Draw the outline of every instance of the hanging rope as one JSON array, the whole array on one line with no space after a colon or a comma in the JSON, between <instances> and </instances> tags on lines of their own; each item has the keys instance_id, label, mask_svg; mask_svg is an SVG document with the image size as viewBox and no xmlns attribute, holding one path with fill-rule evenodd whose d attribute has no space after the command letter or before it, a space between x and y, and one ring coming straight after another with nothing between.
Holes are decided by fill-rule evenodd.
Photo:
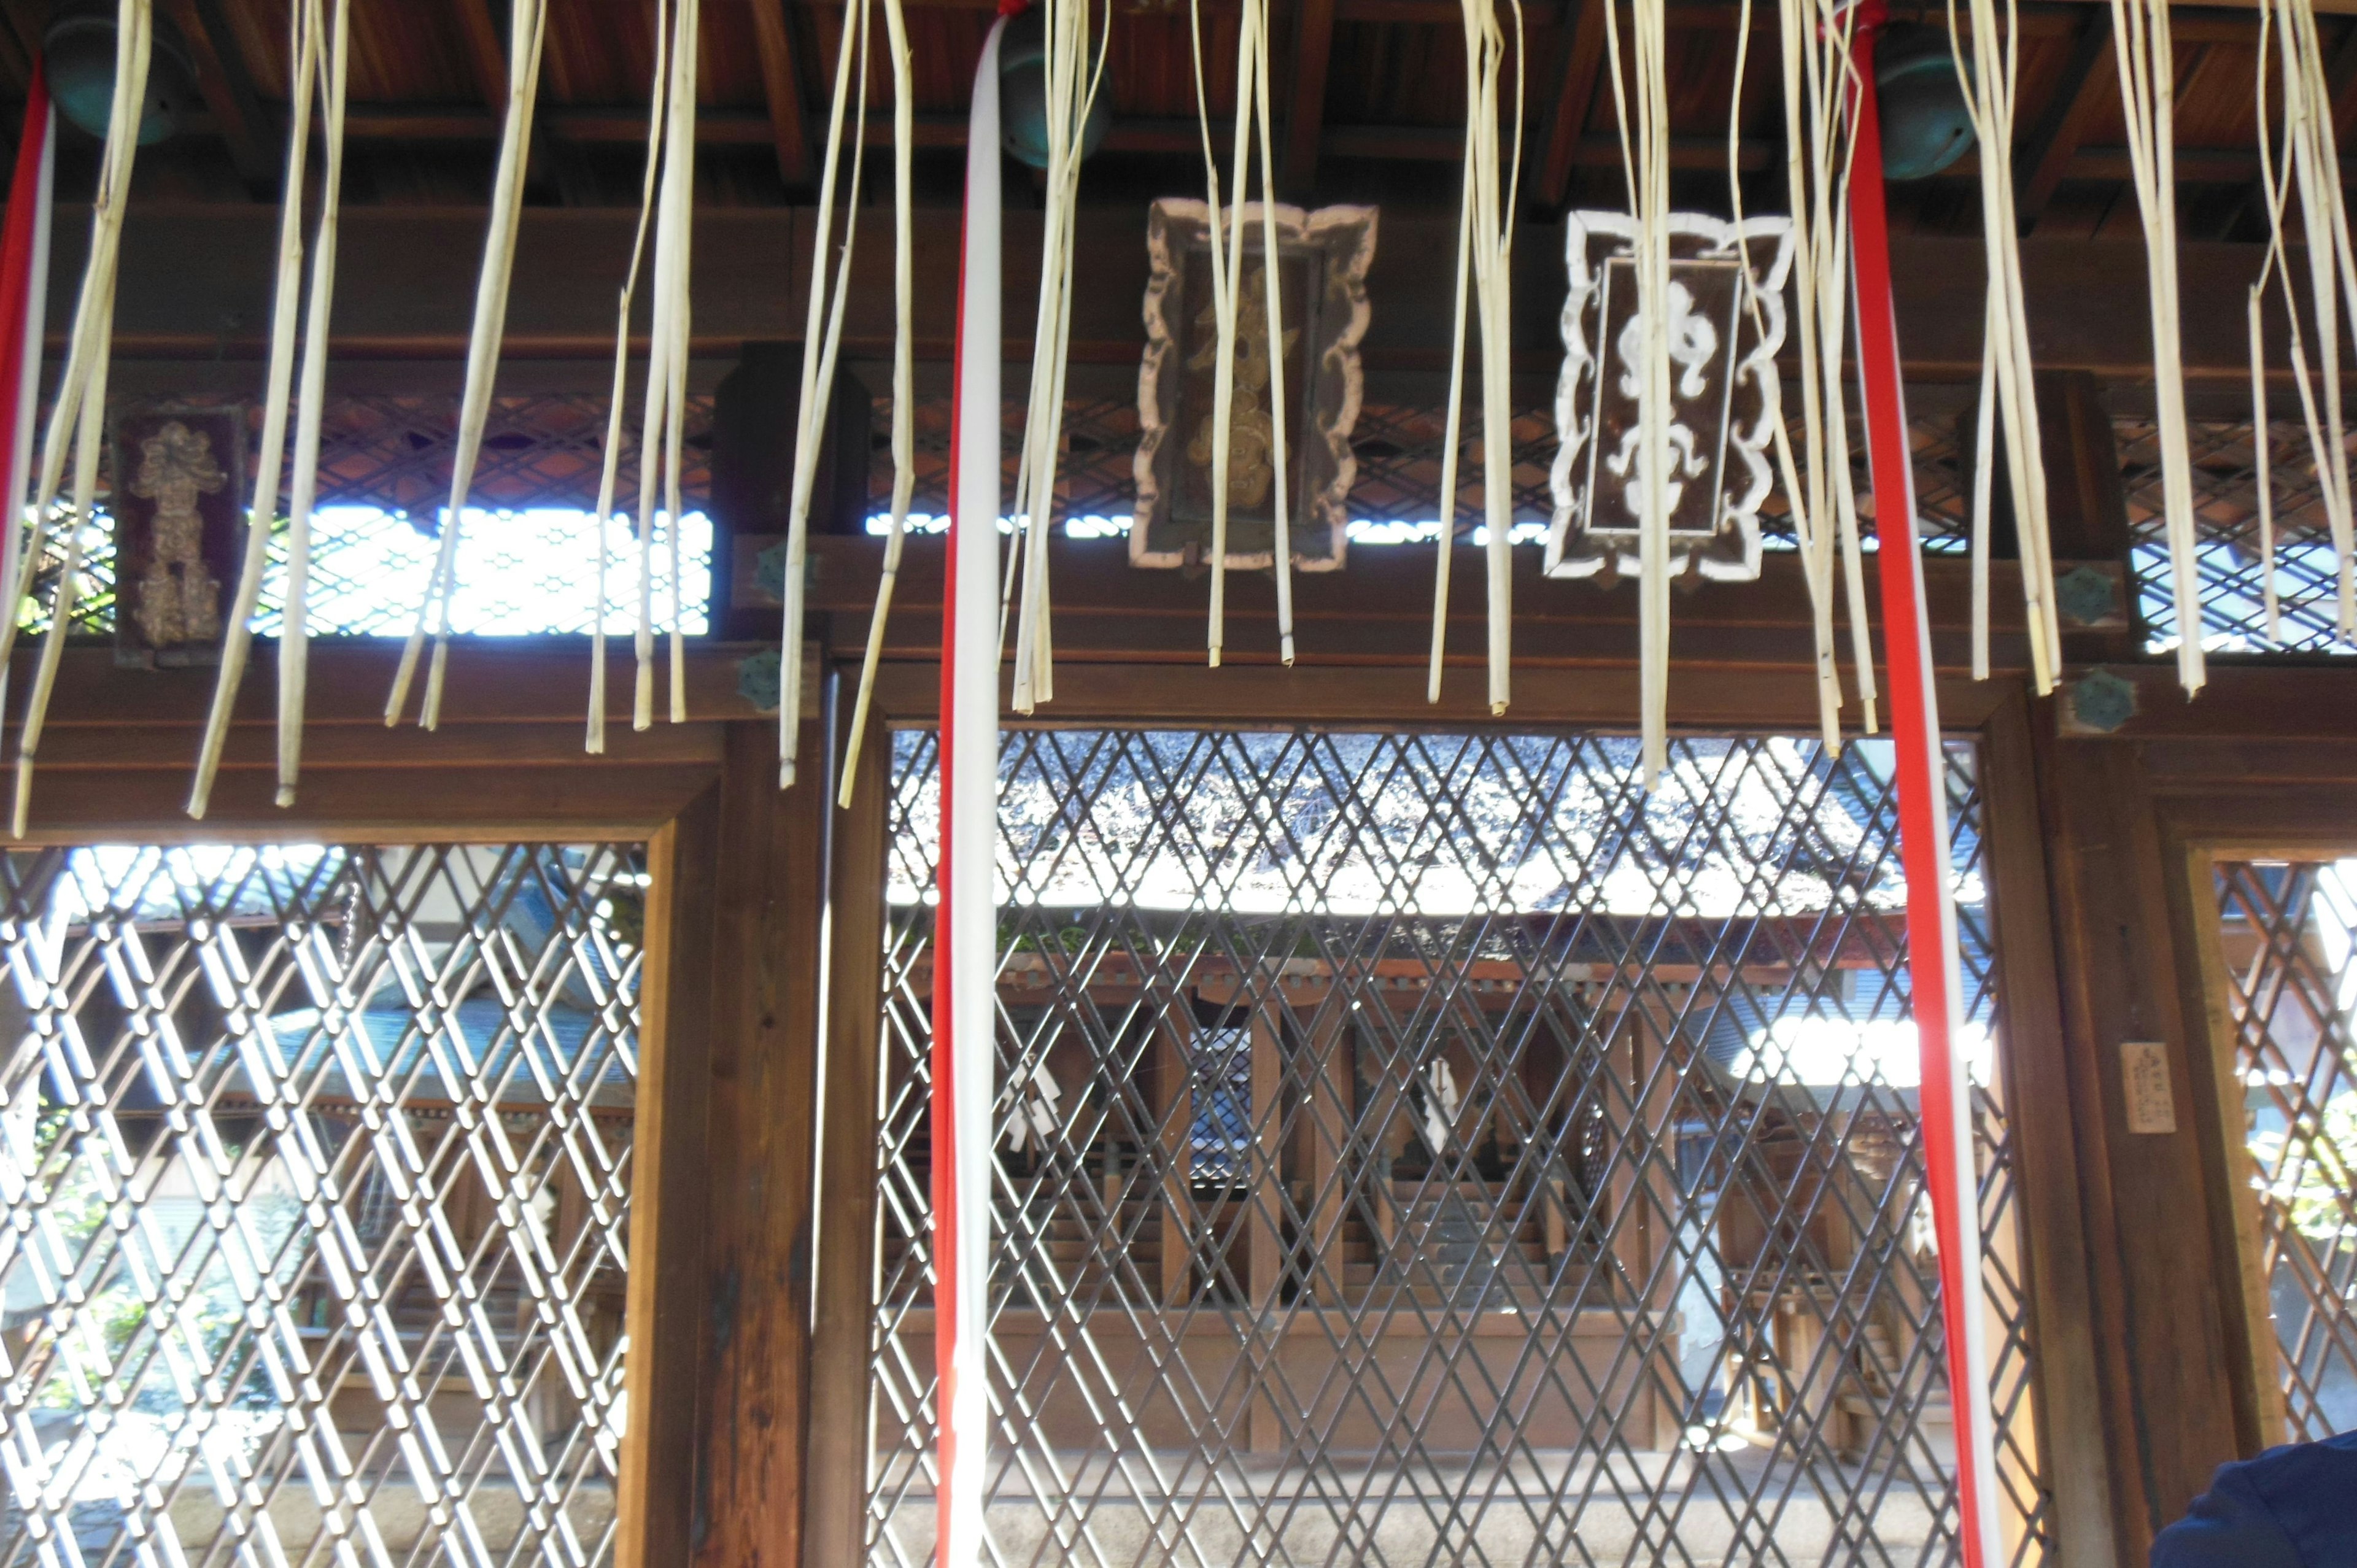
<instances>
[{"instance_id":1,"label":"hanging rope","mask_svg":"<svg viewBox=\"0 0 2357 1568\"><path fill-rule=\"evenodd\" d=\"M607 654L610 559L609 534L619 475L630 333L635 297L656 202L667 119L671 20L671 0L657 0L654 20L655 54L640 208L625 280L619 293L614 364L597 502L593 521L597 570L589 694L585 750L595 755L606 751L608 695Z\"/></svg>"},{"instance_id":2,"label":"hanging rope","mask_svg":"<svg viewBox=\"0 0 2357 1568\"><path fill-rule=\"evenodd\" d=\"M1028 411L1018 463L1016 499L1022 522L1012 702L1015 711L1027 715L1053 696L1047 546L1051 534L1066 379L1074 263L1073 235L1084 128L1102 81L1109 33L1098 39L1092 62L1090 0L1042 0L1047 146L1040 282Z\"/></svg>"},{"instance_id":3,"label":"hanging rope","mask_svg":"<svg viewBox=\"0 0 2357 1568\"><path fill-rule=\"evenodd\" d=\"M688 350L692 336L689 293L700 0L677 0L672 17L668 82L663 97L662 167L653 223L652 317L640 448L637 534L638 617L634 638L633 728L643 731L652 725L654 676L654 548L659 533L668 544L671 604L669 709L672 723L685 722L684 635L681 626L681 468Z\"/></svg>"},{"instance_id":4,"label":"hanging rope","mask_svg":"<svg viewBox=\"0 0 2357 1568\"><path fill-rule=\"evenodd\" d=\"M1781 375L1771 367L1760 380L1763 409L1793 526L1810 603L1822 739L1828 755L1837 754L1841 744L1839 716L1843 702L1833 620L1835 597L1835 529L1828 524L1820 502L1813 506L1798 473L1783 408ZM1752 16L1752 0L1741 0L1738 11L1734 82L1728 122L1727 163L1730 200L1742 270L1741 294L1755 332L1765 334L1760 279L1751 257L1741 190L1742 113ZM1792 254L1797 259L1804 241L1803 204L1796 199L1791 222ZM1800 290L1803 301L1810 298L1814 281L1803 279ZM1788 100L1788 112L1798 111L1798 102ZM1781 281L1766 285L1780 290Z\"/></svg>"},{"instance_id":5,"label":"hanging rope","mask_svg":"<svg viewBox=\"0 0 2357 1568\"><path fill-rule=\"evenodd\" d=\"M1469 295L1481 352L1483 510L1486 531L1488 700L1492 714L1503 714L1511 700L1512 533L1513 513L1511 368L1511 285L1512 219L1517 204L1523 113L1523 32L1520 0L1512 0L1514 138L1509 154L1500 137L1508 45L1492 0L1460 0L1467 60L1468 121L1448 396L1444 424L1433 635L1427 676L1427 702L1438 701L1457 510L1458 450L1462 428L1465 323Z\"/></svg>"},{"instance_id":6,"label":"hanging rope","mask_svg":"<svg viewBox=\"0 0 2357 1568\"><path fill-rule=\"evenodd\" d=\"M2116 59L2122 91L2132 178L2146 235L2165 533L2171 568L2172 594L2179 635L2177 655L2180 682L2190 695L2204 684L2198 550L2179 328L2175 196L2173 103L2176 82L2167 0L2111 0Z\"/></svg>"},{"instance_id":7,"label":"hanging rope","mask_svg":"<svg viewBox=\"0 0 2357 1568\"><path fill-rule=\"evenodd\" d=\"M2270 642L2281 641L2260 303L2270 276L2279 276L2288 328L2290 357L2336 564L2336 624L2344 640L2357 640L2357 567L2352 562L2352 501L2341 360L2344 294L2352 329L2357 328L2357 257L2352 257L2325 64L2311 0L2273 0L2262 8L2256 100L2264 186L2268 194L2270 245L2248 301L2266 632ZM2312 369L2287 249L2287 213L2292 190L2298 189L2308 274L2309 308L2316 323L2315 365ZM2282 81L2282 165L2279 176L2267 133L2267 40L2273 34ZM2323 382L2320 412L2312 376Z\"/></svg>"},{"instance_id":8,"label":"hanging rope","mask_svg":"<svg viewBox=\"0 0 2357 1568\"><path fill-rule=\"evenodd\" d=\"M1641 776L1650 789L1666 768L1666 703L1669 652L1669 474L1672 381L1669 351L1669 118L1666 68L1667 20L1663 0L1633 0L1629 70L1625 71L1617 5L1607 5L1607 44L1631 213L1637 222L1634 247L1635 309L1641 346L1638 407L1639 566L1641 664Z\"/></svg>"},{"instance_id":9,"label":"hanging rope","mask_svg":"<svg viewBox=\"0 0 2357 1568\"><path fill-rule=\"evenodd\" d=\"M905 546L907 517L913 489L913 255L911 177L913 138L913 85L903 0L882 0L894 89L895 327L892 421L889 438L894 474L888 537L843 763L839 807L850 807L888 618Z\"/></svg>"},{"instance_id":10,"label":"hanging rope","mask_svg":"<svg viewBox=\"0 0 2357 1568\"><path fill-rule=\"evenodd\" d=\"M780 657L780 747L781 789L794 784L802 714L803 628L809 513L834 377L854 252L853 218L863 170L868 39L873 29L864 0L845 6L831 107L813 246L785 553ZM839 170L847 118L852 120L849 188L843 203L842 251L830 277Z\"/></svg>"},{"instance_id":11,"label":"hanging rope","mask_svg":"<svg viewBox=\"0 0 2357 1568\"><path fill-rule=\"evenodd\" d=\"M328 321L332 302L349 52L349 0L337 0L331 30L321 0L302 0L290 12L290 128L262 435L244 555L188 810L193 819L205 815L253 642L252 619L260 597L274 518L290 400L296 382L296 326L304 297L303 206L313 101L317 100L326 146L321 199L310 251L309 286L289 496L287 559L279 651L277 805L291 805L298 780L307 672L307 597L311 513L316 496Z\"/></svg>"},{"instance_id":12,"label":"hanging rope","mask_svg":"<svg viewBox=\"0 0 2357 1568\"><path fill-rule=\"evenodd\" d=\"M1987 274L1982 401L1995 394L2002 418L2033 681L2039 694L2050 693L2061 662L2041 435L2036 408L2011 162L2018 85L2019 29L2018 0L2007 0L2004 28L2000 29L1995 0L1970 0L1972 67L1965 68L1955 0L1947 0L1949 28L1959 83L1977 137ZM1973 564L1975 676L1987 679L1987 525L1997 425L1984 408L1976 425Z\"/></svg>"},{"instance_id":13,"label":"hanging rope","mask_svg":"<svg viewBox=\"0 0 2357 1568\"><path fill-rule=\"evenodd\" d=\"M441 542L425 596L402 654L383 714L388 726L400 722L430 626L435 644L418 723L428 730L438 726L465 513L498 366L513 261L546 19L546 0L510 0L509 90L486 238L479 277L449 495Z\"/></svg>"},{"instance_id":14,"label":"hanging rope","mask_svg":"<svg viewBox=\"0 0 2357 1568\"><path fill-rule=\"evenodd\" d=\"M1795 334L1802 370L1803 491L1787 474L1787 490L1810 520L1827 596L1823 609L1826 644L1832 643L1833 555L1838 554L1864 733L1878 733L1878 693L1848 433L1847 390L1843 372L1849 313L1849 211L1851 149L1844 107L1856 78L1850 50L1857 7L1832 0L1781 0L1789 197L1794 221ZM1827 673L1820 662L1821 694Z\"/></svg>"},{"instance_id":15,"label":"hanging rope","mask_svg":"<svg viewBox=\"0 0 2357 1568\"><path fill-rule=\"evenodd\" d=\"M44 548L49 515L58 495L70 443L75 466L64 556L19 740L13 817L14 836L25 834L38 744L79 593L84 536L91 523L97 476L104 435L105 396L121 235L145 93L152 38L151 0L119 0L113 99L94 199L91 246L70 334L66 368L45 434L33 517L18 558L9 564L9 601L17 607L0 626L0 669L5 669Z\"/></svg>"},{"instance_id":16,"label":"hanging rope","mask_svg":"<svg viewBox=\"0 0 2357 1568\"><path fill-rule=\"evenodd\" d=\"M1296 660L1291 572L1286 358L1269 106L1269 20L1265 0L1244 0L1240 16L1231 174L1234 205L1223 206L1220 174L1211 139L1198 0L1190 0L1190 31L1200 137L1206 169L1210 233L1210 279L1216 329L1210 476L1212 510L1208 664L1218 668L1223 659L1235 368L1241 324L1240 291L1243 284L1243 226L1255 213L1248 202L1256 131L1263 199L1256 209L1262 227L1262 271L1268 375L1270 459L1273 467L1272 564L1275 575L1280 658L1289 667Z\"/></svg>"}]
</instances>

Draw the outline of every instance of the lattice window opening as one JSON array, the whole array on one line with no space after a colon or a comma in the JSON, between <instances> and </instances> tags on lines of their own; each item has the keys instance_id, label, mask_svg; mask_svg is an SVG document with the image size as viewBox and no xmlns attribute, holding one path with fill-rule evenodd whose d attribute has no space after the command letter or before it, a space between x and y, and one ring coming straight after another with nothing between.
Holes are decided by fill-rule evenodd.
<instances>
[{"instance_id":1,"label":"lattice window opening","mask_svg":"<svg viewBox=\"0 0 2357 1568\"><path fill-rule=\"evenodd\" d=\"M992 1494L996 1562L1324 1562L1338 1540L1361 1562L1522 1562L1539 1540L1552 1560L1947 1561L1955 1555L1936 1285L1914 1129L1913 1054L1887 747L1854 746L1832 762L1805 741L1684 742L1672 787L1650 799L1635 788L1633 743L1607 738L1021 734L1008 736L1002 772L1000 1101ZM879 1442L870 1494L870 1561L913 1563L931 1552L931 1329L926 1241L931 736L896 736L879 1293L872 1343ZM1993 987L1971 752L1950 753L1988 1262L1984 1283L2014 1562L2048 1552L2010 1155L1989 1036ZM1247 1119L1239 1171L1189 1169L1202 1108L1166 1090L1233 1057L1189 1046L1243 1015L1254 1070L1220 1105Z\"/></svg>"},{"instance_id":2,"label":"lattice window opening","mask_svg":"<svg viewBox=\"0 0 2357 1568\"><path fill-rule=\"evenodd\" d=\"M1349 499L1351 542L1374 546L1432 542L1438 534L1437 506L1443 453L1444 411L1413 405L1364 403L1351 435L1358 473ZM1076 398L1067 403L1059 464L1058 513L1069 536L1078 538L1126 537L1135 499L1134 459L1140 431L1134 400ZM1927 551L1952 554L1969 549L1969 477L1953 414L1927 413L1910 419L1919 532ZM1549 476L1557 440L1552 403L1518 405L1512 415L1514 542L1542 544L1555 508ZM915 410L915 468L909 526L918 532L946 530L950 407L946 399L928 399ZM1488 525L1480 521L1481 453L1478 420L1469 414L1460 457L1459 533L1476 546L1486 542ZM888 431L879 428L872 444L869 534L888 532L894 474ZM1027 404L1002 403L1003 487L1013 494ZM1763 544L1771 550L1793 547L1789 508L1780 481L1761 509ZM1863 421L1853 423L1850 448L1861 518L1874 517Z\"/></svg>"},{"instance_id":3,"label":"lattice window opening","mask_svg":"<svg viewBox=\"0 0 2357 1568\"><path fill-rule=\"evenodd\" d=\"M589 1564L611 1556L613 1478L624 1430L622 1326L645 859L635 844L85 848L6 856L0 1114L0 1300L6 1501L0 1564L259 1560L519 1559Z\"/></svg>"},{"instance_id":4,"label":"lattice window opening","mask_svg":"<svg viewBox=\"0 0 2357 1568\"><path fill-rule=\"evenodd\" d=\"M598 595L594 517L608 402L603 396L547 395L494 398L470 497L451 626L462 636L583 635L594 629ZM330 397L323 417L320 487L314 516L308 625L314 636L406 636L427 593L443 524L457 437L457 398ZM710 398L696 397L688 403L675 616L669 513L658 513L651 560L655 624L698 636L709 630L714 526L708 515ZM635 429L617 484L618 516L606 526L606 609L609 632L638 623ZM72 626L76 635L112 637L115 605L109 464L102 464L95 514L84 535L84 563ZM255 629L274 637L283 622L287 526L283 510L275 521ZM64 539L53 531L34 573L34 599L18 612L24 630L45 633L64 555ZM188 401L120 400L113 416L191 406ZM247 405L251 473L260 435L260 410Z\"/></svg>"},{"instance_id":5,"label":"lattice window opening","mask_svg":"<svg viewBox=\"0 0 2357 1568\"><path fill-rule=\"evenodd\" d=\"M2325 862L2222 862L2215 868L2238 1077L2243 1086L2244 1137L2255 1170L2263 1256L2278 1353L2276 1363L2288 1438L2312 1441L2357 1427L2357 861Z\"/></svg>"},{"instance_id":6,"label":"lattice window opening","mask_svg":"<svg viewBox=\"0 0 2357 1568\"><path fill-rule=\"evenodd\" d=\"M2197 541L2196 561L2204 650L2229 655L2287 652L2350 654L2357 650L2338 630L2338 558L2332 547L2313 444L2303 423L2276 420L2267 426L2276 559L2274 581L2279 602L2281 638L2268 639L2265 616L2266 568L2260 548L2255 425L2249 421L2210 421L2190 424ZM2116 419L2131 536L2131 566L2148 652L2168 652L2180 640L2165 528L2157 425L2149 419Z\"/></svg>"}]
</instances>

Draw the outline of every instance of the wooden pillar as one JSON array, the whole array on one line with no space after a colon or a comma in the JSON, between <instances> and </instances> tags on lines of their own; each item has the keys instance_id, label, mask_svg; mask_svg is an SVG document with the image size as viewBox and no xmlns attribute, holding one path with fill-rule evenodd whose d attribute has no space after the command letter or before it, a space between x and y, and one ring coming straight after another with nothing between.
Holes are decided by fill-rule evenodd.
<instances>
[{"instance_id":1,"label":"wooden pillar","mask_svg":"<svg viewBox=\"0 0 2357 1568\"><path fill-rule=\"evenodd\" d=\"M2242 1456L2227 1295L2240 1291L2233 1260L2215 1257L2208 1220L2210 1201L2190 1086L2194 1069L2171 936L2161 839L2135 743L2075 739L2049 742L2042 769L2053 885L2070 1099L2091 1261L2092 1302L2118 1561L2142 1561L2153 1534L2182 1515L2219 1464ZM2174 1131L2132 1130L2124 1087L2124 1046L2157 1044L2168 1070ZM2050 709L2042 704L2038 729L2050 735Z\"/></svg>"},{"instance_id":2,"label":"wooden pillar","mask_svg":"<svg viewBox=\"0 0 2357 1568\"><path fill-rule=\"evenodd\" d=\"M1302 1248L1314 1298L1322 1306L1340 1306L1349 1262L1344 1242L1348 1192L1349 1149L1352 1134L1352 1064L1345 1028L1342 993L1328 977L1320 980L1327 986L1312 1017L1309 1046L1300 1077L1305 1101L1306 1176L1310 1188L1309 1231Z\"/></svg>"},{"instance_id":3,"label":"wooden pillar","mask_svg":"<svg viewBox=\"0 0 2357 1568\"><path fill-rule=\"evenodd\" d=\"M719 862L713 892L715 935L710 1129L705 1153L713 1175L705 1209L704 1402L698 1481L696 1561L723 1568L766 1568L800 1563L809 1387L815 1069L819 1050L824 835L832 809L829 768L808 768L796 789L778 789L775 726L759 722L729 725L722 767ZM802 754L808 759L830 755L824 726L812 722L802 729Z\"/></svg>"},{"instance_id":4,"label":"wooden pillar","mask_svg":"<svg viewBox=\"0 0 2357 1568\"><path fill-rule=\"evenodd\" d=\"M1190 1218L1194 1210L1189 1191L1193 1105L1191 1061L1195 1024L1187 995L1181 992L1169 994L1155 1028L1156 1075L1161 1119L1159 1136L1164 1180L1158 1231L1161 1302L1170 1309L1183 1308L1190 1298L1193 1237Z\"/></svg>"},{"instance_id":5,"label":"wooden pillar","mask_svg":"<svg viewBox=\"0 0 2357 1568\"><path fill-rule=\"evenodd\" d=\"M653 1568L683 1561L689 1551L695 1490L699 1323L705 1296L703 1205L708 1167L705 1115L715 1020L715 882L722 814L718 789L707 789L651 841L640 1003L640 1070L634 1124L626 1321L630 1345L624 1373L630 1421L617 1485L617 1568Z\"/></svg>"},{"instance_id":6,"label":"wooden pillar","mask_svg":"<svg viewBox=\"0 0 2357 1568\"><path fill-rule=\"evenodd\" d=\"M2063 1565L2108 1565L2118 1562L2107 1411L2102 1393L2101 1309L2087 1245L2093 1210L2082 1202L2081 1147L2069 1043L2063 1028L2044 821L2040 812L2029 702L2018 693L1992 716L1980 754L1986 858L1998 972L1999 1065L2014 1161L2014 1209L2025 1255L2024 1286L2037 1361L2033 1398L2041 1473L2052 1494L2051 1522ZM2103 1139L2093 1135L2089 1157L2099 1157Z\"/></svg>"},{"instance_id":7,"label":"wooden pillar","mask_svg":"<svg viewBox=\"0 0 2357 1568\"><path fill-rule=\"evenodd\" d=\"M828 858L825 1054L818 1089L820 1117L810 1417L810 1446L802 1561L810 1568L857 1563L863 1551L866 1491L873 1448L869 1359L877 1230L877 1141L882 1029L882 953L890 757L888 736L871 727L862 746L851 805L833 815Z\"/></svg>"},{"instance_id":8,"label":"wooden pillar","mask_svg":"<svg viewBox=\"0 0 2357 1568\"><path fill-rule=\"evenodd\" d=\"M1283 1091L1284 1063L1277 1013L1282 1002L1271 996L1252 1004L1249 1026L1253 1156L1246 1209L1249 1295L1253 1312L1265 1316L1277 1302L1284 1263L1281 1224L1286 1201L1280 1135L1284 1122Z\"/></svg>"},{"instance_id":9,"label":"wooden pillar","mask_svg":"<svg viewBox=\"0 0 2357 1568\"><path fill-rule=\"evenodd\" d=\"M2129 547L2129 525L2116 437L2101 388L2093 374L2083 371L2039 371L2033 376L2047 484L2049 538L2053 559L2059 564L2094 562L2125 564ZM2000 415L1991 505L1992 553L2002 560L2018 557ZM1964 470L1969 474L1976 441L1977 401L1960 413L1958 428Z\"/></svg>"}]
</instances>

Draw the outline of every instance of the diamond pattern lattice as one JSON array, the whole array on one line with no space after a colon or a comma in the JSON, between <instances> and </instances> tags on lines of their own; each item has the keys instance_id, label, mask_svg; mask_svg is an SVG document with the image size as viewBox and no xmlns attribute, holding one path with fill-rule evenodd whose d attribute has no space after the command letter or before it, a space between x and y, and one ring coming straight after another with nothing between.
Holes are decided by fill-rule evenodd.
<instances>
[{"instance_id":1,"label":"diamond pattern lattice","mask_svg":"<svg viewBox=\"0 0 2357 1568\"><path fill-rule=\"evenodd\" d=\"M1007 736L1001 770L999 1047L989 1523L995 1563L1943 1563L1959 1559L1936 1280L1921 1176L1903 914L1887 746L1856 744L1835 760L1803 739L1682 740L1662 789L1639 788L1635 742L1605 736L1030 732ZM877 1444L869 1496L869 1561L899 1568L930 1557L933 1527L927 1069L935 750L930 735L898 735L887 958L887 1086L879 1133L885 1204L873 1343ZM1983 1083L1976 1098L2003 1498L2016 1563L2048 1553L2007 1139L1987 1033L1993 985L1972 752L1948 754L1965 961Z\"/></svg>"},{"instance_id":2,"label":"diamond pattern lattice","mask_svg":"<svg viewBox=\"0 0 2357 1568\"><path fill-rule=\"evenodd\" d=\"M619 1444L643 857L634 845L83 849L7 856L0 1161L4 1520L0 1563L62 1568L137 1563L600 1563L609 1557Z\"/></svg>"},{"instance_id":3,"label":"diamond pattern lattice","mask_svg":"<svg viewBox=\"0 0 2357 1568\"><path fill-rule=\"evenodd\" d=\"M2351 653L2336 627L2337 574L2311 443L2303 424L2276 421L2267 427L2276 547L2276 582L2281 623L2280 641L2267 639L2264 607L2265 575L2260 550L2254 428L2252 422L2195 421L2190 428L2203 647L2218 652L2306 651ZM2115 421L2124 467L2139 609L2151 651L2174 648L2180 638L2165 538L2157 427L2149 419Z\"/></svg>"},{"instance_id":4,"label":"diamond pattern lattice","mask_svg":"<svg viewBox=\"0 0 2357 1568\"><path fill-rule=\"evenodd\" d=\"M1444 417L1440 408L1372 403L1362 404L1352 435L1358 474L1349 504L1353 521L1378 526L1363 534L1365 543L1394 542L1405 536L1379 525L1394 524L1428 531L1437 514ZM1134 457L1140 431L1134 398L1073 398L1066 404L1060 509L1066 516L1128 519L1135 505ZM1968 543L1969 510L1953 415L1928 414L1911 421L1920 521L1927 549L1961 551ZM1512 415L1514 515L1518 522L1544 524L1554 512L1549 476L1556 441L1552 403L1518 406ZM929 518L947 510L949 406L945 398L920 401L914 418L916 481L910 510ZM1467 414L1460 526L1470 527L1479 498L1479 417ZM871 473L870 499L878 519L888 510L893 474L888 435L879 420ZM1012 401L1002 405L1007 485L1011 494L1025 405ZM1853 454L1861 504L1871 517L1863 425L1853 432ZM1780 497L1771 498L1764 521L1770 533L1788 532Z\"/></svg>"},{"instance_id":5,"label":"diamond pattern lattice","mask_svg":"<svg viewBox=\"0 0 2357 1568\"><path fill-rule=\"evenodd\" d=\"M2294 1441L2316 1440L2357 1427L2357 1029L2352 1029L2352 1008L2357 1008L2357 861L2292 863L2221 863L2216 869L2248 1147L2257 1167L2260 1207L2288 1433Z\"/></svg>"},{"instance_id":6,"label":"diamond pattern lattice","mask_svg":"<svg viewBox=\"0 0 2357 1568\"><path fill-rule=\"evenodd\" d=\"M493 399L472 495L455 628L462 632L516 635L586 633L595 617L597 557L577 515L596 507L608 403L603 395L543 394ZM406 635L429 577L455 454L458 399L347 394L329 398L324 410L318 507L315 519L311 628L315 635ZM709 502L709 396L688 400L683 473L684 628L705 630L710 593L711 529L700 511ZM77 633L111 635L114 622L112 543L102 526L92 532L73 626ZM608 615L636 625L634 528L619 522L609 532ZM273 636L283 602L283 573L265 578L258 630ZM619 509L634 515L636 427L632 424L618 491ZM48 603L64 552L53 544L36 571L36 597ZM671 595L667 547L658 546L657 614L669 625ZM111 478L102 471L97 509L103 513ZM251 440L259 441L259 411L250 410ZM273 558L284 552L283 519Z\"/></svg>"}]
</instances>

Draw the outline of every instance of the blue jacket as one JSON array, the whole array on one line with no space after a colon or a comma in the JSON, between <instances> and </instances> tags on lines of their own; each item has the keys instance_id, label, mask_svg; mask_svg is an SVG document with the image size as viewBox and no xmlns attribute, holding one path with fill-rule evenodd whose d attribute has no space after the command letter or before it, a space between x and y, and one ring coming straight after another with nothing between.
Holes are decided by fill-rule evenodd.
<instances>
[{"instance_id":1,"label":"blue jacket","mask_svg":"<svg viewBox=\"0 0 2357 1568\"><path fill-rule=\"evenodd\" d=\"M2254 1460L2221 1466L2209 1491L2194 1500L2186 1518L2162 1532L2154 1541L2150 1568L2357 1568L2357 1431L2320 1442L2274 1448Z\"/></svg>"}]
</instances>

